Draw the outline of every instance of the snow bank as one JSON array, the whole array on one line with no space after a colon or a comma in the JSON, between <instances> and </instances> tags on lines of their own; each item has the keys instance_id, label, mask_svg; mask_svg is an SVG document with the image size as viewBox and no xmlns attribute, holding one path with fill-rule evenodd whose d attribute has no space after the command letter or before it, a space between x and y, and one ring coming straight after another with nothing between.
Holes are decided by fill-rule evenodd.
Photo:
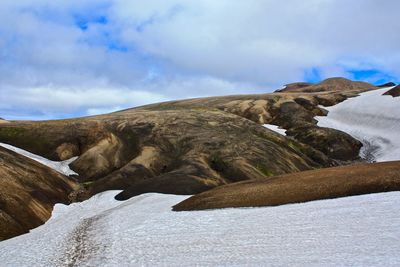
<instances>
[{"instance_id":1,"label":"snow bank","mask_svg":"<svg viewBox=\"0 0 400 267\"><path fill-rule=\"evenodd\" d=\"M269 129L282 135L286 136L286 130L281 128L278 126L270 124L263 124L263 126Z\"/></svg>"},{"instance_id":2,"label":"snow bank","mask_svg":"<svg viewBox=\"0 0 400 267\"><path fill-rule=\"evenodd\" d=\"M8 144L2 143L0 143L0 147L1 146L7 149L29 158L49 167L49 168L53 169L58 172L68 176L71 175L78 175L77 173L70 169L69 164L70 164L79 157L74 157L70 159L63 161L52 161L38 155L31 153L27 151Z\"/></svg>"},{"instance_id":3,"label":"snow bank","mask_svg":"<svg viewBox=\"0 0 400 267\"><path fill-rule=\"evenodd\" d=\"M316 117L319 126L333 128L344 131L365 144L361 150L360 155L370 161L381 161L400 160L400 97L394 98L388 95L384 96L382 94L391 89L392 87L367 92L331 107L323 107L329 111L327 117Z\"/></svg>"},{"instance_id":4,"label":"snow bank","mask_svg":"<svg viewBox=\"0 0 400 267\"><path fill-rule=\"evenodd\" d=\"M87 201L73 204L69 206L57 205L51 219L44 225L33 230L28 234L4 241L0 243L0 261L2 266L180 266L236 266L240 265L263 266L399 266L400 236L400 213L398 206L400 199L400 192L383 193L281 206L277 207L224 209L220 210L186 212L171 212L171 206L183 200L186 196L155 194L146 194L135 197L123 202L117 202L113 197L119 192L112 191L99 194Z\"/></svg>"}]
</instances>

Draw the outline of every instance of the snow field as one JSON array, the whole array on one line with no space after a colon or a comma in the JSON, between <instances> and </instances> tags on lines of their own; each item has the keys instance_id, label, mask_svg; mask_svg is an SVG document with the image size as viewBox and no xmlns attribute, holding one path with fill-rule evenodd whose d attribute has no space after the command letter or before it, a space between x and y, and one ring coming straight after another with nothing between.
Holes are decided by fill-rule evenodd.
<instances>
[{"instance_id":1,"label":"snow field","mask_svg":"<svg viewBox=\"0 0 400 267\"><path fill-rule=\"evenodd\" d=\"M400 160L400 97L394 98L389 95L381 95L393 87L364 92L357 97L348 99L343 102L331 107L323 107L329 111L327 116L315 117L318 121L318 126L337 129L346 132L363 143L363 147L360 152L360 156L370 161L379 161L377 162L396 160Z\"/></svg>"},{"instance_id":2,"label":"snow field","mask_svg":"<svg viewBox=\"0 0 400 267\"><path fill-rule=\"evenodd\" d=\"M96 195L87 201L66 206L60 204L56 205L52 218L44 225L33 230L29 233L0 243L0 261L3 266L46 266L50 265L63 266L67 265L78 266L262 266L398 266L400 262L398 255L400 248L400 214L398 207L400 200L400 192L383 193L287 205L277 207L243 208L186 212L172 212L171 206L183 200L189 196L181 196L157 194L144 194L122 202L115 201L113 197L119 191L109 191Z\"/></svg>"}]
</instances>

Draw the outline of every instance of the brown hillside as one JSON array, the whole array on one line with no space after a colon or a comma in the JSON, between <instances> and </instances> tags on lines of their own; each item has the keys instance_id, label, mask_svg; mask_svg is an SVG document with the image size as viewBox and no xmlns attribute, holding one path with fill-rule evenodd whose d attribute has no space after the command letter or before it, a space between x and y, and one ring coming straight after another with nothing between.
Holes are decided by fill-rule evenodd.
<instances>
[{"instance_id":1,"label":"brown hillside","mask_svg":"<svg viewBox=\"0 0 400 267\"><path fill-rule=\"evenodd\" d=\"M218 208L241 207L273 206L291 203L296 203L322 199L335 198L356 195L400 190L400 161L389 162L329 168L296 173L274 177L263 181L249 181L241 182L219 187L214 189L194 196L174 206L173 211L214 209Z\"/></svg>"},{"instance_id":2,"label":"brown hillside","mask_svg":"<svg viewBox=\"0 0 400 267\"><path fill-rule=\"evenodd\" d=\"M53 170L30 159L15 153L4 148L0 147L0 240L7 239L17 235L23 234L47 221L51 214L54 204L59 203L69 203L68 195L75 189L76 184L65 176Z\"/></svg>"}]
</instances>

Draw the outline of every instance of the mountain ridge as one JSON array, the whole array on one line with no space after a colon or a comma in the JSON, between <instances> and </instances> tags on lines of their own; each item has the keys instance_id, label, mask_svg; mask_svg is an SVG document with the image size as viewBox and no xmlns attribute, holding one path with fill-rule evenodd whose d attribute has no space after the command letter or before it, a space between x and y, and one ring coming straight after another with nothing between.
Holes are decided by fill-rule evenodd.
<instances>
[{"instance_id":1,"label":"mountain ridge","mask_svg":"<svg viewBox=\"0 0 400 267\"><path fill-rule=\"evenodd\" d=\"M143 106L102 115L63 120L41 121L12 121L0 125L0 141L26 150L52 160L60 161L75 157L79 158L69 165L79 176L71 178L79 184L70 195L71 201L82 201L98 193L109 190L124 190L117 198L123 200L144 193L153 192L175 194L196 194L219 186L246 180L265 180L275 176L322 168L352 164L362 161L358 156L362 143L343 131L318 126L315 117L326 115L327 111L321 106L331 106L364 92L378 88L370 84L355 82L343 79L330 79L314 86L328 86L326 91L286 92L277 92L267 94L201 98L159 103ZM263 127L262 124L273 124L285 129L288 136L283 136Z\"/></svg>"}]
</instances>

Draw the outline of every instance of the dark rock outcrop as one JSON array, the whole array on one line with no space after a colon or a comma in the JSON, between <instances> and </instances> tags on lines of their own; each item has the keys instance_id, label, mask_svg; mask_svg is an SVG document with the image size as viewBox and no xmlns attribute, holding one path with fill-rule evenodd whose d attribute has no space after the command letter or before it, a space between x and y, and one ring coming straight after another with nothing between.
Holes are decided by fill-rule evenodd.
<instances>
[{"instance_id":1,"label":"dark rock outcrop","mask_svg":"<svg viewBox=\"0 0 400 267\"><path fill-rule=\"evenodd\" d=\"M357 165L322 169L303 172L274 177L263 181L246 181L223 186L202 193L191 197L178 204L172 208L176 211L214 209L218 208L241 207L273 206L292 203L296 203L322 199L326 199L381 192L396 191L400 190L400 161Z\"/></svg>"},{"instance_id":2,"label":"dark rock outcrop","mask_svg":"<svg viewBox=\"0 0 400 267\"><path fill-rule=\"evenodd\" d=\"M399 97L400 95L400 85L397 86L384 93L383 95L389 95L393 97Z\"/></svg>"},{"instance_id":3,"label":"dark rock outcrop","mask_svg":"<svg viewBox=\"0 0 400 267\"><path fill-rule=\"evenodd\" d=\"M312 125L310 126L306 125L291 129L286 132L287 134L293 136L297 140L301 142L305 143L322 152L329 157L334 159L346 161L351 160L355 160L359 158L359 151L362 147L362 143L354 138L348 134L334 129L329 128L319 127Z\"/></svg>"},{"instance_id":4,"label":"dark rock outcrop","mask_svg":"<svg viewBox=\"0 0 400 267\"><path fill-rule=\"evenodd\" d=\"M396 86L396 84L392 82L387 82L389 83L387 83L383 84L376 86L380 88L389 87Z\"/></svg>"},{"instance_id":5,"label":"dark rock outcrop","mask_svg":"<svg viewBox=\"0 0 400 267\"><path fill-rule=\"evenodd\" d=\"M27 232L31 229L43 224L50 217L54 204L59 203L69 203L69 194L76 189L77 184L65 176L53 170L30 159L15 153L4 148L0 147L0 240L7 239Z\"/></svg>"}]
</instances>

